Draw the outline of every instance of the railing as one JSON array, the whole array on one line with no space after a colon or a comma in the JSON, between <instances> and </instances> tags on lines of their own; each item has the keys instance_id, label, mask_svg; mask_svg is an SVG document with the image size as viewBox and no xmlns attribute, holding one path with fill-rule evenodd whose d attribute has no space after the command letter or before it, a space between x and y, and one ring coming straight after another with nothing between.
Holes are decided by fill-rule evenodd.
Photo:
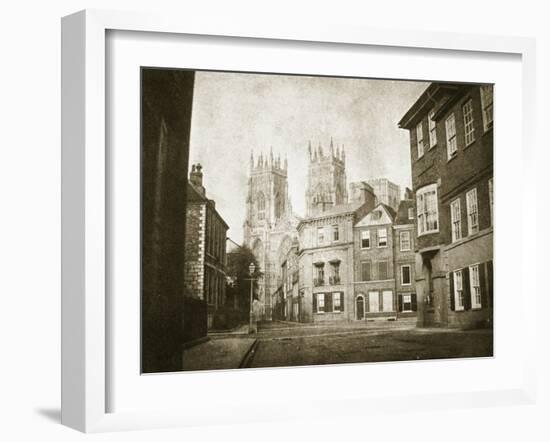
<instances>
[{"instance_id":1,"label":"railing","mask_svg":"<svg viewBox=\"0 0 550 442\"><path fill-rule=\"evenodd\" d=\"M341 283L341 281L340 276L333 276L329 278L329 284L332 285L337 285Z\"/></svg>"},{"instance_id":2,"label":"railing","mask_svg":"<svg viewBox=\"0 0 550 442\"><path fill-rule=\"evenodd\" d=\"M324 285L324 278L314 278L313 283L315 287Z\"/></svg>"}]
</instances>

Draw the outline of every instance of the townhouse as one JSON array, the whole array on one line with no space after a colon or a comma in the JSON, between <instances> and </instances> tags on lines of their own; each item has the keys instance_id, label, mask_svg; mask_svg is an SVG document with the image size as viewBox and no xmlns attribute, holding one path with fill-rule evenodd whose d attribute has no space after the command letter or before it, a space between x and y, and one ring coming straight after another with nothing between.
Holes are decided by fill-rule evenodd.
<instances>
[{"instance_id":1,"label":"townhouse","mask_svg":"<svg viewBox=\"0 0 550 442\"><path fill-rule=\"evenodd\" d=\"M493 317L493 85L432 83L400 120L399 127L409 130L413 189L415 200L415 223L416 237L415 252L416 290L418 298L418 325L434 325L467 328L491 325Z\"/></svg>"}]
</instances>

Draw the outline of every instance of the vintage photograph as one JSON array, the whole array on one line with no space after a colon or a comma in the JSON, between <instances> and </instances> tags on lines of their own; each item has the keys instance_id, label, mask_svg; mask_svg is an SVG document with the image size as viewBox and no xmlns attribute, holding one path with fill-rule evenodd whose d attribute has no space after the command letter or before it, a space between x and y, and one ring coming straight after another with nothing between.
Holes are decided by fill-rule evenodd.
<instances>
[{"instance_id":1,"label":"vintage photograph","mask_svg":"<svg viewBox=\"0 0 550 442\"><path fill-rule=\"evenodd\" d=\"M141 67L141 373L343 364L493 356L493 84L482 84L213 71Z\"/></svg>"}]
</instances>

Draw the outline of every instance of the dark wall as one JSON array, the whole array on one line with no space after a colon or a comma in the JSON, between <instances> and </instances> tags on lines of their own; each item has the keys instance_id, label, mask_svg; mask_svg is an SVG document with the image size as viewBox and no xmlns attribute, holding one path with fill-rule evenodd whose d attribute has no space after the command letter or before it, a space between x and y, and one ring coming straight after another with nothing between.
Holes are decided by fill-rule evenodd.
<instances>
[{"instance_id":1,"label":"dark wall","mask_svg":"<svg viewBox=\"0 0 550 442\"><path fill-rule=\"evenodd\" d=\"M428 110L421 114L425 144L424 157L418 158L415 125L410 130L410 138L413 188L416 196L416 191L426 185L438 183L439 232L418 237L417 244L418 249L451 242L449 203L457 197L461 198L462 229L467 229L465 193L473 187L477 187L480 222L480 230L490 226L490 208L488 192L488 181L493 173L493 130L484 131L481 104L480 86L462 87L462 89L452 99L452 103L447 110L439 115L436 122L437 144L430 149L428 142ZM466 147L462 107L470 98L472 101L475 132L475 141ZM445 119L454 112L457 138L457 154L449 161L447 154Z\"/></svg>"},{"instance_id":2,"label":"dark wall","mask_svg":"<svg viewBox=\"0 0 550 442\"><path fill-rule=\"evenodd\" d=\"M183 337L183 284L185 244L186 192L192 102L195 72L191 71L141 68L141 189L142 195L141 232L142 261L141 266L142 364L142 372L156 372L181 370L181 345Z\"/></svg>"}]
</instances>

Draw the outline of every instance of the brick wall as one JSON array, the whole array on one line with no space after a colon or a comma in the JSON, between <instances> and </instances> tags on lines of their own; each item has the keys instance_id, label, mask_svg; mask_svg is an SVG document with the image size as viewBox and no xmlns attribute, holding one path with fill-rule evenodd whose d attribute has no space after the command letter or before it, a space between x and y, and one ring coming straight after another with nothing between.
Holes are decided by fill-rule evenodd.
<instances>
[{"instance_id":1,"label":"brick wall","mask_svg":"<svg viewBox=\"0 0 550 442\"><path fill-rule=\"evenodd\" d=\"M205 300L204 291L204 268L205 246L205 203L189 203L186 218L186 240L185 263L185 272L184 276L185 292L186 296L194 297L195 298Z\"/></svg>"}]
</instances>

